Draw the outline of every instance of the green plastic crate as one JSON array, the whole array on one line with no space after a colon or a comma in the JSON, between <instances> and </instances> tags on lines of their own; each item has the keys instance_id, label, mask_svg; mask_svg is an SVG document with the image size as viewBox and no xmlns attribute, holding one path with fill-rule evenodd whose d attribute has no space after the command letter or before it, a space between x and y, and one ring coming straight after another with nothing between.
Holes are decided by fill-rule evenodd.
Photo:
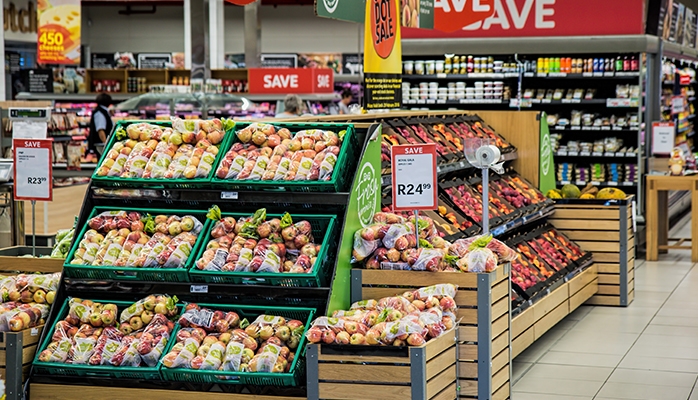
<instances>
[{"instance_id":1,"label":"green plastic crate","mask_svg":"<svg viewBox=\"0 0 698 400\"><path fill-rule=\"evenodd\" d=\"M207 177L188 179L181 178L177 179L158 179L128 178L101 176L96 175L97 170L104 160L108 152L117 141L115 133L110 135L104 151L100 159L97 167L91 178L93 182L97 183L101 186L131 188L175 188L180 189L197 188L208 186L212 177L215 173L216 168L225 153L221 150L231 147L229 143L235 135L235 128L226 132L222 142L219 145L219 151L214 161L212 170ZM159 121L129 120L127 121L118 121L115 125L114 132L121 127L125 127L131 124L138 123L147 123L164 127L172 127L171 121Z\"/></svg>"},{"instance_id":2,"label":"green plastic crate","mask_svg":"<svg viewBox=\"0 0 698 400\"><path fill-rule=\"evenodd\" d=\"M70 297L63 304L52 327L47 326L46 329L52 329L46 335L43 341L37 351L33 363L34 371L39 374L46 375L57 375L81 377L96 377L122 379L160 380L159 365L152 367L117 367L109 365L102 365L98 366L88 365L78 365L54 362L45 362L39 361L39 356L42 351L46 349L51 342L51 338L55 327L55 323L63 319L68 314ZM117 317L122 310L130 306L134 302L120 301L116 301L94 300L95 302L116 304L119 309Z\"/></svg>"},{"instance_id":3,"label":"green plastic crate","mask_svg":"<svg viewBox=\"0 0 698 400\"><path fill-rule=\"evenodd\" d=\"M314 215L292 214L294 222L305 220L311 223L313 235L316 240L322 238L320 251L318 254L316 263L311 273L300 274L296 273L275 273L265 272L261 273L247 272L228 272L199 270L194 263L204 254L206 246L211 239L210 233L216 223L213 221L205 226L206 232L206 240L199 240L200 244L197 250L196 255L191 261L191 267L189 271L189 275L193 282L240 284L251 284L296 287L318 287L322 286L331 268L332 259L328 258L329 246L336 246L338 239L336 217L332 215ZM222 217L233 217L237 219L249 216L249 214L235 213L223 213ZM266 218L282 217L278 214L268 214Z\"/></svg>"},{"instance_id":4,"label":"green plastic crate","mask_svg":"<svg viewBox=\"0 0 698 400\"><path fill-rule=\"evenodd\" d=\"M95 207L90 214L90 219L102 212L115 210L134 211L142 213L174 215L191 215L196 217L204 226L199 234L188 259L181 268L147 268L129 267L97 266L70 264L79 246L80 242L89 228L87 223L81 228L80 233L76 238L67 257L63 268L64 276L77 279L114 280L153 281L180 282L189 282L189 276L187 270L200 245L201 237L208 235L207 226L206 211L196 210L177 210L149 209L118 207Z\"/></svg>"},{"instance_id":5,"label":"green plastic crate","mask_svg":"<svg viewBox=\"0 0 698 400\"><path fill-rule=\"evenodd\" d=\"M337 133L343 130L347 130L342 142L336 164L332 174L332 178L328 181L267 181L220 179L215 174L224 156L238 139L235 133L230 141L226 141L219 154L223 153L223 157L218 158L211 181L214 187L226 190L269 190L305 192L335 192L348 191L353 175L349 168L350 161L358 158L358 152L361 148L353 124L305 123L272 123L275 127L288 129L294 134L300 130L313 129L331 130ZM236 131L244 128L252 123L237 123L234 129Z\"/></svg>"},{"instance_id":6,"label":"green plastic crate","mask_svg":"<svg viewBox=\"0 0 698 400\"><path fill-rule=\"evenodd\" d=\"M306 340L304 332L300 340L295 357L288 373L237 372L210 370L199 370L180 368L168 368L160 364L160 374L164 380L176 382L210 383L227 384L246 384L262 386L298 386L304 378ZM296 319L304 322L306 332L309 327L316 311L317 310L310 308L263 306L223 305L197 303L201 306L214 310L231 311L238 313L241 319L246 318L252 323L257 316L263 314L281 316L287 319ZM163 357L176 345L176 335L180 328L178 323L172 335L173 339L169 342Z\"/></svg>"}]
</instances>

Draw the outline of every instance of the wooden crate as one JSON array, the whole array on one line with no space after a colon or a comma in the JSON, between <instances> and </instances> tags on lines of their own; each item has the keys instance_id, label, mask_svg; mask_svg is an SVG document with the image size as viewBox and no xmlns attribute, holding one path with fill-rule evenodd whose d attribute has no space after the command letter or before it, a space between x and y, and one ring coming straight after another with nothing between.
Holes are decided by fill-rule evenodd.
<instances>
[{"instance_id":1,"label":"wooden crate","mask_svg":"<svg viewBox=\"0 0 698 400\"><path fill-rule=\"evenodd\" d=\"M63 266L65 260L56 258L41 258L19 257L28 254L32 254L32 246L13 246L0 249L0 274L8 272L35 273L47 273L62 272ZM51 254L52 247L39 247L36 248L36 255L38 256Z\"/></svg>"},{"instance_id":2,"label":"wooden crate","mask_svg":"<svg viewBox=\"0 0 698 400\"><path fill-rule=\"evenodd\" d=\"M592 265L576 274L571 274L568 280L554 284L548 294L541 298L523 311L512 318L511 326L512 346L512 357L516 357L565 317L594 295L597 290L598 277L596 265Z\"/></svg>"},{"instance_id":3,"label":"wooden crate","mask_svg":"<svg viewBox=\"0 0 698 400\"><path fill-rule=\"evenodd\" d=\"M632 205L635 196L630 196L623 200L610 200L605 202L597 200L564 200L555 205L556 212L548 221L577 244L584 250L591 252L598 271L598 293L589 300L587 304L602 305L627 306L632 302L634 295L635 238L633 226Z\"/></svg>"},{"instance_id":4,"label":"wooden crate","mask_svg":"<svg viewBox=\"0 0 698 400\"><path fill-rule=\"evenodd\" d=\"M453 400L457 398L457 328L451 330L419 347L341 346L309 345L306 355L308 399L371 399L400 400L404 399L423 400Z\"/></svg>"},{"instance_id":5,"label":"wooden crate","mask_svg":"<svg viewBox=\"0 0 698 400\"><path fill-rule=\"evenodd\" d=\"M28 376L32 361L35 355L44 325L19 332L0 332L0 379L5 380L7 400L21 399L23 391L23 382Z\"/></svg>"},{"instance_id":6,"label":"wooden crate","mask_svg":"<svg viewBox=\"0 0 698 400\"><path fill-rule=\"evenodd\" d=\"M455 300L458 307L459 331L458 362L460 393L461 398L479 398L508 399L510 390L510 316L511 304L510 264L500 266L492 273L465 273L367 270L356 269L352 271L351 293L353 301L372 298L378 298L400 294L407 290L443 283L451 283L459 286Z\"/></svg>"}]
</instances>

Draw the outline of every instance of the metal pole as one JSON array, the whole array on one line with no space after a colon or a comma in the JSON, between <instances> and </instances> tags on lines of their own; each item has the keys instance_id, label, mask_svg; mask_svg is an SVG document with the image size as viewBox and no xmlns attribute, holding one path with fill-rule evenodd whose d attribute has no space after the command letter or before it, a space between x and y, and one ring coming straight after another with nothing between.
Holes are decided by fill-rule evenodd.
<instances>
[{"instance_id":1,"label":"metal pole","mask_svg":"<svg viewBox=\"0 0 698 400\"><path fill-rule=\"evenodd\" d=\"M36 241L35 224L36 220L35 209L36 200L31 200L32 212L32 254L35 258L36 256Z\"/></svg>"},{"instance_id":2,"label":"metal pole","mask_svg":"<svg viewBox=\"0 0 698 400\"><path fill-rule=\"evenodd\" d=\"M256 68L261 67L261 35L260 2L258 1L244 6L244 40L245 60L246 68Z\"/></svg>"},{"instance_id":3,"label":"metal pole","mask_svg":"<svg viewBox=\"0 0 698 400\"><path fill-rule=\"evenodd\" d=\"M488 184L489 178L488 174L489 168L482 168L482 203L483 209L482 213L483 221L483 235L488 235L490 230L489 223L489 189Z\"/></svg>"}]
</instances>

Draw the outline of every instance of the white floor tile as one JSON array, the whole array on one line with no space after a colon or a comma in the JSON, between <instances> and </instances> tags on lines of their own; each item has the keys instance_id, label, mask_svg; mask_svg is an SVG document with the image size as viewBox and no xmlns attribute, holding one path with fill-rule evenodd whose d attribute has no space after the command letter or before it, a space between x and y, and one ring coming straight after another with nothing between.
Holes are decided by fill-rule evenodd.
<instances>
[{"instance_id":1,"label":"white floor tile","mask_svg":"<svg viewBox=\"0 0 698 400\"><path fill-rule=\"evenodd\" d=\"M530 393L513 391L513 395L511 397L512 400L592 400L594 397L584 396L570 396L545 394L537 393Z\"/></svg>"},{"instance_id":2,"label":"white floor tile","mask_svg":"<svg viewBox=\"0 0 698 400\"><path fill-rule=\"evenodd\" d=\"M626 356L622 361L619 366L621 368L636 369L658 371L687 372L694 373L698 373L698 360L655 357L631 356Z\"/></svg>"},{"instance_id":3,"label":"white floor tile","mask_svg":"<svg viewBox=\"0 0 698 400\"><path fill-rule=\"evenodd\" d=\"M651 385L645 385L633 383L627 383L607 382L601 389L598 394L599 397L608 397L622 399L662 400L677 399L684 399L689 397L692 388Z\"/></svg>"},{"instance_id":4,"label":"white floor tile","mask_svg":"<svg viewBox=\"0 0 698 400\"><path fill-rule=\"evenodd\" d=\"M564 379L588 381L606 381L613 371L613 368L593 367L562 365L544 364L538 363L529 369L525 376L527 377L546 378L550 378L552 377Z\"/></svg>"},{"instance_id":5,"label":"white floor tile","mask_svg":"<svg viewBox=\"0 0 698 400\"><path fill-rule=\"evenodd\" d=\"M514 386L514 390L518 392L534 393L539 394L539 393L559 395L582 396L594 397L603 384L603 381L589 381L561 379L554 376L541 378L537 377L531 377L520 381Z\"/></svg>"},{"instance_id":6,"label":"white floor tile","mask_svg":"<svg viewBox=\"0 0 698 400\"><path fill-rule=\"evenodd\" d=\"M537 362L547 364L575 365L580 366L605 367L616 367L620 362L623 356L620 355L597 354L550 351L549 351Z\"/></svg>"},{"instance_id":7,"label":"white floor tile","mask_svg":"<svg viewBox=\"0 0 698 400\"><path fill-rule=\"evenodd\" d=\"M626 383L633 384L641 384L667 386L689 387L692 388L696 381L698 374L694 373L667 372L663 371L654 371L617 368L608 379L608 382Z\"/></svg>"}]
</instances>

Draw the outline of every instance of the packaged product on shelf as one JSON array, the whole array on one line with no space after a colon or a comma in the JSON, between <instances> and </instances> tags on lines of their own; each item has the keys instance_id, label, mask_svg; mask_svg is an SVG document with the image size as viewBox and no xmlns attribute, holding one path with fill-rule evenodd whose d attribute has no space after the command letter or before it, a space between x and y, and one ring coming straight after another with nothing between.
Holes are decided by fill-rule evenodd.
<instances>
[{"instance_id":1,"label":"packaged product on shelf","mask_svg":"<svg viewBox=\"0 0 698 400\"><path fill-rule=\"evenodd\" d=\"M69 251L75 231L75 228L69 229L62 229L57 231L55 241L50 257L55 258L66 258Z\"/></svg>"},{"instance_id":2,"label":"packaged product on shelf","mask_svg":"<svg viewBox=\"0 0 698 400\"><path fill-rule=\"evenodd\" d=\"M248 319L241 319L237 312L211 309L194 304L188 304L179 320L175 343L161 361L164 367L170 369L183 368L188 369L250 373L261 372L280 373L289 372L294 364L295 354L301 343L300 339L305 331L304 322L275 315L264 314L255 316L251 323ZM223 380L234 377L221 375L218 378Z\"/></svg>"},{"instance_id":3,"label":"packaged product on shelf","mask_svg":"<svg viewBox=\"0 0 698 400\"><path fill-rule=\"evenodd\" d=\"M221 215L219 207L214 207L209 211L208 218L216 221L209 233L211 237L201 256L195 263L197 270L226 272L279 273L308 274L313 272L322 244L316 244L311 223L306 220L294 222L291 214L286 213L279 218L267 218L266 209L260 209L253 216L241 217L237 220L233 217ZM325 234L318 238L322 241Z\"/></svg>"},{"instance_id":4,"label":"packaged product on shelf","mask_svg":"<svg viewBox=\"0 0 698 400\"><path fill-rule=\"evenodd\" d=\"M161 268L182 268L186 261L203 226L196 216L160 215L152 216L133 211L107 211L92 217L88 222L89 229L80 241L70 264L77 265Z\"/></svg>"},{"instance_id":5,"label":"packaged product on shelf","mask_svg":"<svg viewBox=\"0 0 698 400\"><path fill-rule=\"evenodd\" d=\"M405 292L401 295L377 300L369 299L352 304L350 310L336 310L331 317L320 317L315 319L305 335L310 343L317 343L347 345L366 345L419 346L453 328L456 310L455 297L457 286L450 284L442 284Z\"/></svg>"},{"instance_id":6,"label":"packaged product on shelf","mask_svg":"<svg viewBox=\"0 0 698 400\"><path fill-rule=\"evenodd\" d=\"M262 181L330 181L344 136L344 132L335 133L331 131L316 129L299 131L294 134L287 128L278 128L271 124L253 123L235 132L238 140L224 156L216 172L217 178L222 179Z\"/></svg>"},{"instance_id":7,"label":"packaged product on shelf","mask_svg":"<svg viewBox=\"0 0 698 400\"><path fill-rule=\"evenodd\" d=\"M130 306L96 302L71 298L66 306L67 315L60 315L63 319L56 323L51 337L47 338L46 346L37 357L39 362L62 362L97 367L102 366L129 367L154 367L160 359L175 324L167 318L177 314L176 308L166 308L167 314L160 314L156 308L159 304L150 296ZM117 316L120 306L122 315L133 314L134 308L144 307L142 314L130 316L129 322L123 322L117 327ZM153 311L144 309L154 303ZM160 296L171 300L169 296ZM138 323L133 318L139 318Z\"/></svg>"},{"instance_id":8,"label":"packaged product on shelf","mask_svg":"<svg viewBox=\"0 0 698 400\"><path fill-rule=\"evenodd\" d=\"M54 273L52 274L21 274L14 276L3 277L0 281L0 293L3 302L19 302L26 303L51 304L53 303L60 281L61 273Z\"/></svg>"}]
</instances>

